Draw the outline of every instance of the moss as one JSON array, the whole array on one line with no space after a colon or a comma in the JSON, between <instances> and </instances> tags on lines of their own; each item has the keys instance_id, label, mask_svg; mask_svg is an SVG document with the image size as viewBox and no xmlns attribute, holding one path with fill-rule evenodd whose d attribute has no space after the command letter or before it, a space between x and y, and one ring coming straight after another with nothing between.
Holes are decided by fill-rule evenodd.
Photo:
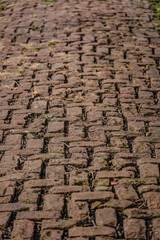
<instances>
[{"instance_id":1,"label":"moss","mask_svg":"<svg viewBox=\"0 0 160 240\"><path fill-rule=\"evenodd\" d=\"M4 6L1 0L0 1L0 11L4 10Z\"/></svg>"},{"instance_id":2,"label":"moss","mask_svg":"<svg viewBox=\"0 0 160 240\"><path fill-rule=\"evenodd\" d=\"M144 184L144 181L139 180L135 180L137 181L133 181L135 182L133 183L136 187L141 185Z\"/></svg>"},{"instance_id":3,"label":"moss","mask_svg":"<svg viewBox=\"0 0 160 240\"><path fill-rule=\"evenodd\" d=\"M5 230L7 229L3 226L0 226L0 231Z\"/></svg>"},{"instance_id":4,"label":"moss","mask_svg":"<svg viewBox=\"0 0 160 240\"><path fill-rule=\"evenodd\" d=\"M80 181L76 181L74 182L76 186L77 185L81 186L85 183L84 182L83 180L78 180Z\"/></svg>"},{"instance_id":5,"label":"moss","mask_svg":"<svg viewBox=\"0 0 160 240\"><path fill-rule=\"evenodd\" d=\"M151 0L149 1L152 7L155 11L156 13L156 17L159 23L160 21L160 1L158 0Z\"/></svg>"}]
</instances>

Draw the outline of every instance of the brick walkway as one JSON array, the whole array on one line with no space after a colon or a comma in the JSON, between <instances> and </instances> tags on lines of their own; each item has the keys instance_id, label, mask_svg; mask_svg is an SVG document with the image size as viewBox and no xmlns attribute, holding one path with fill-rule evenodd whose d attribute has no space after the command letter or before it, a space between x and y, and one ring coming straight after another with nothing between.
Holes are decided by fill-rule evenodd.
<instances>
[{"instance_id":1,"label":"brick walkway","mask_svg":"<svg viewBox=\"0 0 160 240\"><path fill-rule=\"evenodd\" d=\"M160 26L153 19L153 13L149 8L148 0L59 0L55 2L44 2L36 0L9 0L6 9L1 12L0 23L0 56L2 60L0 78L1 82L0 93L0 239L29 240L66 240L70 239L81 240L137 239L160 240L160 177L159 173L160 159L160 40L159 36Z\"/></svg>"}]
</instances>

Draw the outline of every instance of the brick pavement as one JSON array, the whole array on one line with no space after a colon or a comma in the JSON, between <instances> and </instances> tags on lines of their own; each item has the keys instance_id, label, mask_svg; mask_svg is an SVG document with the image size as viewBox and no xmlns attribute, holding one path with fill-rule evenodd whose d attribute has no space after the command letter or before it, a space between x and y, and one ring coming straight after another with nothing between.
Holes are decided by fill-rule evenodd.
<instances>
[{"instance_id":1,"label":"brick pavement","mask_svg":"<svg viewBox=\"0 0 160 240\"><path fill-rule=\"evenodd\" d=\"M1 62L0 111L0 239L30 240L61 240L67 239L84 240L135 239L160 240L160 177L159 173L160 157L160 71L159 63L160 53L159 25L153 20L154 16L146 0L59 0L55 2L44 2L36 0L7 0L6 7L1 13L0 22L0 54Z\"/></svg>"}]
</instances>

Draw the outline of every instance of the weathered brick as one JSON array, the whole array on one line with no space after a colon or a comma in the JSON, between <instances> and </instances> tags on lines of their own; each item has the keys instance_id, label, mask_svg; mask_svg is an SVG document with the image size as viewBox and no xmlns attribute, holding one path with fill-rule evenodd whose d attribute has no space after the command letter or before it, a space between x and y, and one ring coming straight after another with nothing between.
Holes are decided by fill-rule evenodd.
<instances>
[{"instance_id":1,"label":"weathered brick","mask_svg":"<svg viewBox=\"0 0 160 240\"><path fill-rule=\"evenodd\" d=\"M57 185L64 185L64 166L50 166L46 168L46 178L51 179L57 183Z\"/></svg>"},{"instance_id":2,"label":"weathered brick","mask_svg":"<svg viewBox=\"0 0 160 240\"><path fill-rule=\"evenodd\" d=\"M63 132L64 130L64 122L57 122L53 121L55 122L49 122L48 127L48 132L50 133L54 132L53 133Z\"/></svg>"},{"instance_id":3,"label":"weathered brick","mask_svg":"<svg viewBox=\"0 0 160 240\"><path fill-rule=\"evenodd\" d=\"M0 204L0 212L12 212L10 211L15 212L25 210L29 210L29 206L30 208L29 204L21 203L9 203L5 204Z\"/></svg>"},{"instance_id":4,"label":"weathered brick","mask_svg":"<svg viewBox=\"0 0 160 240\"><path fill-rule=\"evenodd\" d=\"M24 239L29 239L33 238L34 230L34 223L32 221L26 220L15 220L14 223L12 235L13 240L14 239L19 239L23 238Z\"/></svg>"},{"instance_id":5,"label":"weathered brick","mask_svg":"<svg viewBox=\"0 0 160 240\"><path fill-rule=\"evenodd\" d=\"M64 203L64 199L63 196L54 194L47 194L49 195L45 195L44 200L44 210L47 211L51 210L55 210L59 212L61 212L63 208Z\"/></svg>"},{"instance_id":6,"label":"weathered brick","mask_svg":"<svg viewBox=\"0 0 160 240\"><path fill-rule=\"evenodd\" d=\"M43 147L43 139L29 139L27 142L26 148L31 149L35 149L39 150L40 153L40 151Z\"/></svg>"},{"instance_id":7,"label":"weathered brick","mask_svg":"<svg viewBox=\"0 0 160 240\"><path fill-rule=\"evenodd\" d=\"M125 238L128 239L146 239L146 230L145 221L141 219L125 219L124 222L124 226Z\"/></svg>"},{"instance_id":8,"label":"weathered brick","mask_svg":"<svg viewBox=\"0 0 160 240\"><path fill-rule=\"evenodd\" d=\"M134 177L134 173L130 171L125 171L125 170L123 171L99 171L96 176L96 177L101 179L104 178L132 178Z\"/></svg>"},{"instance_id":9,"label":"weathered brick","mask_svg":"<svg viewBox=\"0 0 160 240\"><path fill-rule=\"evenodd\" d=\"M109 225L107 226L115 227L117 224L117 218L115 209L111 208L104 208L96 210L95 217L96 215L96 222L98 226L104 226Z\"/></svg>"},{"instance_id":10,"label":"weathered brick","mask_svg":"<svg viewBox=\"0 0 160 240\"><path fill-rule=\"evenodd\" d=\"M0 226L6 228L11 217L11 213L9 212L2 212L4 213L0 213Z\"/></svg>"},{"instance_id":11,"label":"weathered brick","mask_svg":"<svg viewBox=\"0 0 160 240\"><path fill-rule=\"evenodd\" d=\"M69 230L69 236L72 237L88 237L99 236L103 236L116 237L116 233L114 228L108 227L89 227L85 228L81 227L76 227L74 228Z\"/></svg>"},{"instance_id":12,"label":"weathered brick","mask_svg":"<svg viewBox=\"0 0 160 240\"><path fill-rule=\"evenodd\" d=\"M154 164L142 164L144 165L140 165L139 168L140 172L140 176L142 179L150 177L159 177L159 170L158 165Z\"/></svg>"},{"instance_id":13,"label":"weathered brick","mask_svg":"<svg viewBox=\"0 0 160 240\"><path fill-rule=\"evenodd\" d=\"M155 218L157 219L153 219L152 224L153 222L153 237L152 235L153 240L158 240L160 237L160 218Z\"/></svg>"},{"instance_id":14,"label":"weathered brick","mask_svg":"<svg viewBox=\"0 0 160 240\"><path fill-rule=\"evenodd\" d=\"M115 186L115 191L120 201L121 200L137 200L138 198L138 196L134 188L130 185L121 185L117 184L119 185Z\"/></svg>"},{"instance_id":15,"label":"weathered brick","mask_svg":"<svg viewBox=\"0 0 160 240\"><path fill-rule=\"evenodd\" d=\"M59 219L61 217L61 213L60 212L55 210L53 211L39 211L35 210L37 211L22 211L17 213L16 218L18 220L28 219L29 220L38 221L46 219Z\"/></svg>"},{"instance_id":16,"label":"weathered brick","mask_svg":"<svg viewBox=\"0 0 160 240\"><path fill-rule=\"evenodd\" d=\"M72 195L72 199L75 201L89 201L104 200L108 200L112 198L114 198L114 194L111 192L85 192L81 193L73 193Z\"/></svg>"},{"instance_id":17,"label":"weathered brick","mask_svg":"<svg viewBox=\"0 0 160 240\"><path fill-rule=\"evenodd\" d=\"M47 230L43 230L41 236L42 239L48 240L52 239L57 240L61 239L63 235L63 230L57 230L49 229Z\"/></svg>"},{"instance_id":18,"label":"weathered brick","mask_svg":"<svg viewBox=\"0 0 160 240\"><path fill-rule=\"evenodd\" d=\"M36 5L34 1L16 0L12 3L3 1L3 5L0 9L0 40L1 69L0 78L0 224L0 239L6 239L29 240L34 238L44 240L56 239L81 240L87 239L104 240L121 238L130 239L159 239L159 220L160 216L159 201L160 130L159 111L160 93L159 60L159 25L153 19L153 13L148 1L118 1L89 1L64 0L51 2L39 1ZM124 220L118 218L123 213Z\"/></svg>"},{"instance_id":19,"label":"weathered brick","mask_svg":"<svg viewBox=\"0 0 160 240\"><path fill-rule=\"evenodd\" d=\"M148 193L143 193L143 196L146 201L147 201L147 205L149 209L160 209L160 200L159 202L160 198L160 192L146 192Z\"/></svg>"}]
</instances>

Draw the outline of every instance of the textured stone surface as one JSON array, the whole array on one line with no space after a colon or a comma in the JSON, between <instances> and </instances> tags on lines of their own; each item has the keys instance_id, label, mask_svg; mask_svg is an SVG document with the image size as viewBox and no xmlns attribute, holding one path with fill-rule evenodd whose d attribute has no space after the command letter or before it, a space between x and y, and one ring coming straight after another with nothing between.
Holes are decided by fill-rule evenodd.
<instances>
[{"instance_id":1,"label":"textured stone surface","mask_svg":"<svg viewBox=\"0 0 160 240\"><path fill-rule=\"evenodd\" d=\"M138 239L156 240L160 239L159 225L160 211L160 175L159 171L160 157L160 71L159 63L160 56L160 25L154 19L154 14L147 0L93 0L58 0L54 1L26 0L2 0L0 6L0 158L0 239L34 240L68 240L72 239L79 240Z\"/></svg>"},{"instance_id":2,"label":"textured stone surface","mask_svg":"<svg viewBox=\"0 0 160 240\"><path fill-rule=\"evenodd\" d=\"M146 239L146 232L145 221L141 219L125 219L124 222L124 226L125 238L128 239Z\"/></svg>"}]
</instances>

